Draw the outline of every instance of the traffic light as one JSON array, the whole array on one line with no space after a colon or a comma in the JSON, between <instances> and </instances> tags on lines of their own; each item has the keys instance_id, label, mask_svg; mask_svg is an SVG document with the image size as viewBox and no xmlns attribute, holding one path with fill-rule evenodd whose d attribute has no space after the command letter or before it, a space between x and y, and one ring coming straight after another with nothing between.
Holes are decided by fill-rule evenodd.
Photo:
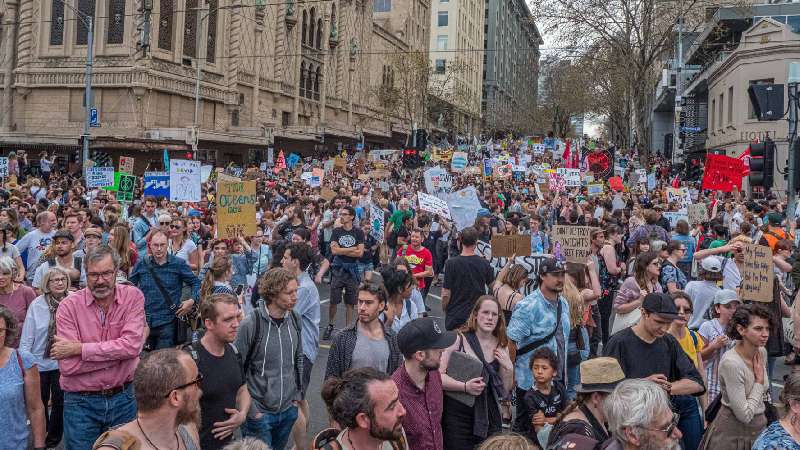
<instances>
[{"instance_id":1,"label":"traffic light","mask_svg":"<svg viewBox=\"0 0 800 450\"><path fill-rule=\"evenodd\" d=\"M774 169L775 145L771 139L767 139L759 143L751 144L750 149L751 154L750 167L749 182L751 186L759 186L766 190L771 189L774 183L773 174Z\"/></svg>"},{"instance_id":2,"label":"traffic light","mask_svg":"<svg viewBox=\"0 0 800 450\"><path fill-rule=\"evenodd\" d=\"M422 166L422 160L419 154L419 150L415 148L406 148L403 152L403 166L407 168L417 168Z\"/></svg>"}]
</instances>

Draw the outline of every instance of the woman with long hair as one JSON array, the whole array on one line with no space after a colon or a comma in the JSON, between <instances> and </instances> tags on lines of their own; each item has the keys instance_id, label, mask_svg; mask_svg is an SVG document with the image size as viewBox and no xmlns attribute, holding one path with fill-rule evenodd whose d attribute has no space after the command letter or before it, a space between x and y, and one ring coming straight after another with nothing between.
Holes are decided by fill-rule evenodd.
<instances>
[{"instance_id":1,"label":"woman with long hair","mask_svg":"<svg viewBox=\"0 0 800 450\"><path fill-rule=\"evenodd\" d=\"M761 304L750 304L737 307L727 329L728 336L737 342L733 349L725 353L722 357L719 370L721 393L721 405L718 412L706 431L699 448L711 450L722 449L750 449L758 436L769 423L766 415L769 396L769 378L767 372L767 353L765 347L769 338L771 326L771 313Z\"/></svg>"},{"instance_id":2,"label":"woman with long hair","mask_svg":"<svg viewBox=\"0 0 800 450\"><path fill-rule=\"evenodd\" d=\"M27 232L25 230L19 223L19 216L17 210L13 208L5 208L0 211L0 224L8 224L13 235L11 241L12 242L22 238Z\"/></svg>"},{"instance_id":3,"label":"woman with long hair","mask_svg":"<svg viewBox=\"0 0 800 450\"><path fill-rule=\"evenodd\" d=\"M619 279L625 272L625 266L620 255L617 251L617 247L622 243L622 234L620 228L614 224L610 224L605 229L606 241L600 249L598 256L598 267L601 295L598 301L598 308L600 315L600 326L602 342L604 345L608 342L613 299L619 287Z\"/></svg>"},{"instance_id":4,"label":"woman with long hair","mask_svg":"<svg viewBox=\"0 0 800 450\"><path fill-rule=\"evenodd\" d=\"M49 413L45 408L45 416L47 429L46 448L57 448L63 434L63 416L64 396L59 384L60 376L58 362L50 357L50 353L56 332L56 312L60 303L67 295L71 285L69 275L59 267L52 267L45 274L42 281L42 294L34 300L28 308L20 339L19 350L31 353L34 358L39 369L41 398L44 405L50 405Z\"/></svg>"},{"instance_id":5,"label":"woman with long hair","mask_svg":"<svg viewBox=\"0 0 800 450\"><path fill-rule=\"evenodd\" d=\"M493 293L495 297L501 305L506 324L510 321L512 312L515 305L525 296L522 291L529 279L527 270L524 266L514 263L515 257L511 257L498 274L492 286Z\"/></svg>"},{"instance_id":6,"label":"woman with long hair","mask_svg":"<svg viewBox=\"0 0 800 450\"><path fill-rule=\"evenodd\" d=\"M616 314L612 328L611 335L635 324L641 316L640 309L645 296L650 293L664 292L659 282L660 268L660 262L656 252L646 252L641 254L636 258L633 276L628 277L623 283L614 299L613 307Z\"/></svg>"},{"instance_id":7,"label":"woman with long hair","mask_svg":"<svg viewBox=\"0 0 800 450\"><path fill-rule=\"evenodd\" d=\"M14 260L19 270L14 281L20 283L24 281L25 277L25 267L21 258L19 251L16 246L11 243L14 241L13 229L10 223L0 223L0 256L8 257Z\"/></svg>"},{"instance_id":8,"label":"woman with long hair","mask_svg":"<svg viewBox=\"0 0 800 450\"><path fill-rule=\"evenodd\" d=\"M688 282L687 276L678 266L678 264L688 250L688 248L682 241L672 240L665 247L666 258L663 258L663 262L660 275L660 283L669 293L673 293L684 290Z\"/></svg>"},{"instance_id":9,"label":"woman with long hair","mask_svg":"<svg viewBox=\"0 0 800 450\"><path fill-rule=\"evenodd\" d=\"M240 307L242 307L242 300L233 289L230 284L233 275L232 262L230 256L222 256L214 259L205 275L201 284L199 297L202 302L213 294L224 293L233 295L238 297Z\"/></svg>"},{"instance_id":10,"label":"woman with long hair","mask_svg":"<svg viewBox=\"0 0 800 450\"><path fill-rule=\"evenodd\" d=\"M635 244L631 250L630 255L628 259L626 264L627 268L626 273L630 274L634 272L636 262L636 258L643 253L649 252L651 249L651 245L650 241L648 237L642 237L635 242Z\"/></svg>"},{"instance_id":11,"label":"woman with long hair","mask_svg":"<svg viewBox=\"0 0 800 450\"><path fill-rule=\"evenodd\" d=\"M130 232L127 226L123 224L118 224L109 231L109 245L118 253L120 260L118 275L123 276L126 280L135 263L136 252L131 247Z\"/></svg>"},{"instance_id":12,"label":"woman with long hair","mask_svg":"<svg viewBox=\"0 0 800 450\"><path fill-rule=\"evenodd\" d=\"M446 450L467 450L476 448L483 440L502 429L503 419L499 403L507 399L513 387L513 367L508 348L509 341L506 335L506 326L499 302L493 296L485 295L478 298L465 325L459 331L459 336L454 344L443 352L440 368L443 388L445 392L444 400L442 428ZM451 355L456 352L461 352L476 358L482 362L484 367L482 376L463 382L458 381L446 374ZM447 395L447 392L464 392L475 397L473 406L468 406L455 398Z\"/></svg>"},{"instance_id":13,"label":"woman with long hair","mask_svg":"<svg viewBox=\"0 0 800 450\"><path fill-rule=\"evenodd\" d=\"M183 217L173 218L169 226L169 233L168 250L169 254L173 255L187 262L192 271L197 271L200 266L201 257L199 249L192 239L189 238L189 229L187 220Z\"/></svg>"},{"instance_id":14,"label":"woman with long hair","mask_svg":"<svg viewBox=\"0 0 800 450\"><path fill-rule=\"evenodd\" d=\"M572 263L567 263L564 287L562 294L568 302L570 323L571 327L567 347L567 374L566 393L570 400L575 398L575 387L579 382L579 364L589 357L589 337L586 325L589 319L590 309L587 304L595 296L595 291L587 286L587 265Z\"/></svg>"}]
</instances>

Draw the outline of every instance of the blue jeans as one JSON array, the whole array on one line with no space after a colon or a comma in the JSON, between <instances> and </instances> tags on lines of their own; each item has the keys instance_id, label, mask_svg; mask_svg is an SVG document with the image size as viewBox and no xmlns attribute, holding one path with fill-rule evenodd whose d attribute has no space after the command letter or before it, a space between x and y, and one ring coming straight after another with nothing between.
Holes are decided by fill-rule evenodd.
<instances>
[{"instance_id":1,"label":"blue jeans","mask_svg":"<svg viewBox=\"0 0 800 450\"><path fill-rule=\"evenodd\" d=\"M152 351L160 349L174 347L175 328L174 321L172 321L165 324L151 327L145 344L145 348Z\"/></svg>"},{"instance_id":2,"label":"blue jeans","mask_svg":"<svg viewBox=\"0 0 800 450\"><path fill-rule=\"evenodd\" d=\"M284 450L288 441L293 426L298 416L298 407L292 406L282 412L278 413L263 413L262 417L256 419L248 417L242 427L242 432L245 437L254 437L264 442L274 450Z\"/></svg>"},{"instance_id":3,"label":"blue jeans","mask_svg":"<svg viewBox=\"0 0 800 450\"><path fill-rule=\"evenodd\" d=\"M696 397L685 395L671 397L675 412L680 413L680 420L678 424L678 428L683 435L681 443L683 450L697 450L703 435L703 420L700 415L698 402Z\"/></svg>"},{"instance_id":4,"label":"blue jeans","mask_svg":"<svg viewBox=\"0 0 800 450\"><path fill-rule=\"evenodd\" d=\"M567 397L570 401L575 400L577 394L575 390L576 385L580 383L579 364L574 366L567 366L567 378L566 393Z\"/></svg>"},{"instance_id":5,"label":"blue jeans","mask_svg":"<svg viewBox=\"0 0 800 450\"><path fill-rule=\"evenodd\" d=\"M121 392L115 395L108 397L100 395L87 395L68 392L64 392L64 445L66 450L82 450L91 449L97 438L104 432L111 428L134 420L137 412L132 386L130 385Z\"/></svg>"}]
</instances>

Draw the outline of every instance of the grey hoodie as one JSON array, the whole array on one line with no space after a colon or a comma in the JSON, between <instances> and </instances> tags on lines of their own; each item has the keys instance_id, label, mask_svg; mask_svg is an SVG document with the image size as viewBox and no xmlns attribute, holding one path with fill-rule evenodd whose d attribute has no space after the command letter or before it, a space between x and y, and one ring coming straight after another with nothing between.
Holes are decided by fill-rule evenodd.
<instances>
[{"instance_id":1,"label":"grey hoodie","mask_svg":"<svg viewBox=\"0 0 800 450\"><path fill-rule=\"evenodd\" d=\"M300 328L300 318L292 311L288 312L280 326L270 317L262 303L259 308L252 311L242 322L238 330L235 343L244 361L250 351L251 344L255 346L249 367L245 374L248 389L253 401L248 416L252 418L259 412L266 413L277 413L282 412L291 406L293 401L300 400L299 382L302 378L302 352ZM254 336L256 331L256 320L260 321L260 338Z\"/></svg>"}]
</instances>

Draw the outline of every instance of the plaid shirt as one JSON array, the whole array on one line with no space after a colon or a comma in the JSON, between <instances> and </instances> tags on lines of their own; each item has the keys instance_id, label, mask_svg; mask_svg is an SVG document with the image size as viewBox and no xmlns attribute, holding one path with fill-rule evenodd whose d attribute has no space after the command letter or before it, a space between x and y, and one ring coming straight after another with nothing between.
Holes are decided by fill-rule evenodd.
<instances>
[{"instance_id":1,"label":"plaid shirt","mask_svg":"<svg viewBox=\"0 0 800 450\"><path fill-rule=\"evenodd\" d=\"M424 391L420 390L410 378L403 364L390 376L398 387L400 402L407 411L402 420L403 427L410 442L414 443L414 450L443 450L443 437L441 423L443 408L443 391L440 373L436 370L428 371Z\"/></svg>"},{"instance_id":2,"label":"plaid shirt","mask_svg":"<svg viewBox=\"0 0 800 450\"><path fill-rule=\"evenodd\" d=\"M157 265L150 256L140 259L137 263L128 279L132 284L137 286L143 292L145 299L145 310L147 323L151 328L169 323L175 318L175 311L180 307L183 285L191 286L191 298L199 302L200 279L192 272L186 261L169 254L166 261L163 265ZM151 274L156 274L168 295L166 300Z\"/></svg>"}]
</instances>

